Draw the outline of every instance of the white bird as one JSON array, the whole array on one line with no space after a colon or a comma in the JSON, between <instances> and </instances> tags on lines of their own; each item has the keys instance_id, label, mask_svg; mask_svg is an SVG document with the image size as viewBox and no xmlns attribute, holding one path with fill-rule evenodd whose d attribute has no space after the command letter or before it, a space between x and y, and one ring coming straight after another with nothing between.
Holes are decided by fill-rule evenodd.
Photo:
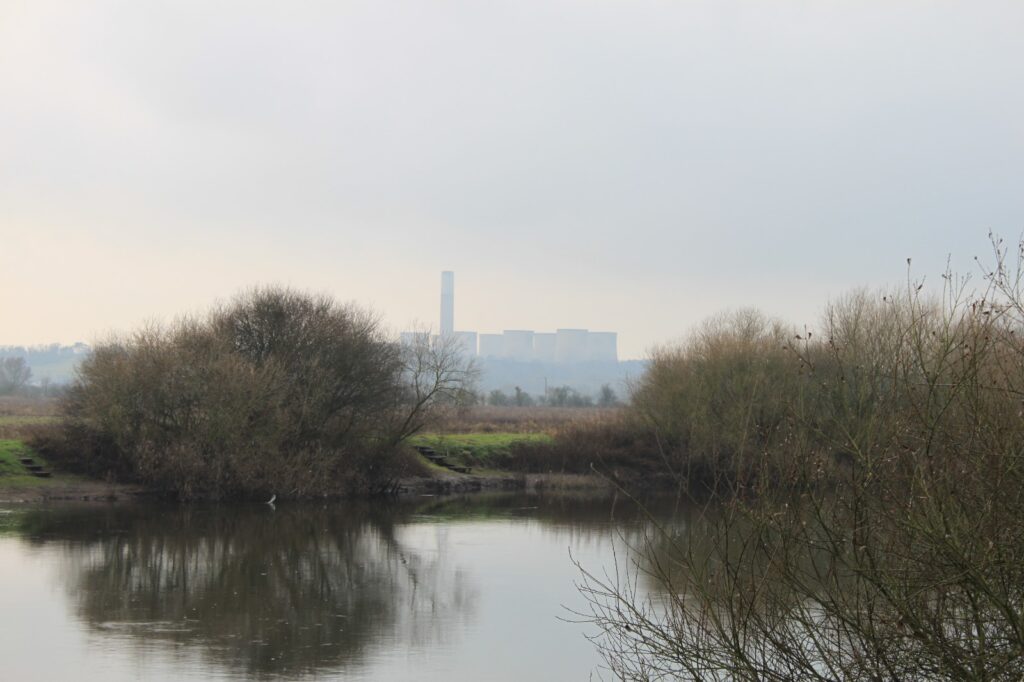
<instances>
[{"instance_id":1,"label":"white bird","mask_svg":"<svg viewBox=\"0 0 1024 682\"><path fill-rule=\"evenodd\" d=\"M273 494L270 499L265 503L272 506L273 506L274 503L276 499L276 494Z\"/></svg>"}]
</instances>

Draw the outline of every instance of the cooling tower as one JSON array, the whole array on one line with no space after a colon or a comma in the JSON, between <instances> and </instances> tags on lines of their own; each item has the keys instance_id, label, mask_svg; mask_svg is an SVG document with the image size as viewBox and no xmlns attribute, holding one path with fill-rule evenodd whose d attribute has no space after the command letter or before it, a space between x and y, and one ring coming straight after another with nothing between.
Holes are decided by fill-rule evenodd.
<instances>
[{"instance_id":1,"label":"cooling tower","mask_svg":"<svg viewBox=\"0 0 1024 682\"><path fill-rule=\"evenodd\" d=\"M412 346L416 345L423 333L413 332L400 332L400 344L407 346Z\"/></svg>"},{"instance_id":2,"label":"cooling tower","mask_svg":"<svg viewBox=\"0 0 1024 682\"><path fill-rule=\"evenodd\" d=\"M590 361L599 362L617 362L617 334L614 332L589 332L587 339L587 356Z\"/></svg>"},{"instance_id":3,"label":"cooling tower","mask_svg":"<svg viewBox=\"0 0 1024 682\"><path fill-rule=\"evenodd\" d=\"M440 331L441 335L449 336L454 333L454 273L451 271L443 271L441 274L441 308Z\"/></svg>"},{"instance_id":4,"label":"cooling tower","mask_svg":"<svg viewBox=\"0 0 1024 682\"><path fill-rule=\"evenodd\" d=\"M557 362L563 363L582 362L588 359L587 337L589 333L584 329L556 329L556 343L555 358Z\"/></svg>"},{"instance_id":5,"label":"cooling tower","mask_svg":"<svg viewBox=\"0 0 1024 682\"><path fill-rule=\"evenodd\" d=\"M474 357L477 355L477 333L470 331L459 331L454 333L455 337L463 355Z\"/></svg>"},{"instance_id":6,"label":"cooling tower","mask_svg":"<svg viewBox=\"0 0 1024 682\"><path fill-rule=\"evenodd\" d=\"M556 333L535 333L533 337L533 351L534 359L543 362L554 362L556 358Z\"/></svg>"},{"instance_id":7,"label":"cooling tower","mask_svg":"<svg viewBox=\"0 0 1024 682\"><path fill-rule=\"evenodd\" d=\"M485 333L479 335L479 355L482 357L504 357L504 337L500 334L491 334Z\"/></svg>"},{"instance_id":8,"label":"cooling tower","mask_svg":"<svg viewBox=\"0 0 1024 682\"><path fill-rule=\"evenodd\" d=\"M534 332L527 330L505 330L502 335L504 342L504 357L520 361L529 361L533 359L533 342Z\"/></svg>"}]
</instances>

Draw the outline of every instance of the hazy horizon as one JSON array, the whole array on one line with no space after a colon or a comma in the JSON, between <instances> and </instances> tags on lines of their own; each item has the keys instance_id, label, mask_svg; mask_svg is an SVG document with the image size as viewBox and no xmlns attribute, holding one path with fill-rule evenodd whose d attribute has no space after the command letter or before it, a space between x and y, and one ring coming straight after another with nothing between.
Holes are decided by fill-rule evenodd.
<instances>
[{"instance_id":1,"label":"hazy horizon","mask_svg":"<svg viewBox=\"0 0 1024 682\"><path fill-rule=\"evenodd\" d=\"M936 282L950 255L954 270L977 273L973 256L988 256L987 231L1015 240L1024 230L1024 73L1024 5L1011 2L629 2L372 2L291 4L49 1L5 3L0 14L0 345L70 343L203 309L252 285L276 283L321 292L376 309L394 332L419 322L437 327L441 270L456 272L456 328L481 332L576 327L619 332L619 357L640 358L650 346L679 338L719 309L753 306L797 324L813 324L826 301L851 289L900 283L912 257L914 274Z\"/></svg>"}]
</instances>

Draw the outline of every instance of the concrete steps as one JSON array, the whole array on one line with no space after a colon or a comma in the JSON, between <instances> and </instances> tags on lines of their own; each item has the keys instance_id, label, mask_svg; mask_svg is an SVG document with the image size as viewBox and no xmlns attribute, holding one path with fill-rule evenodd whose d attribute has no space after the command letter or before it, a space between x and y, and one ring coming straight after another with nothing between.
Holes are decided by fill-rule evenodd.
<instances>
[{"instance_id":1,"label":"concrete steps","mask_svg":"<svg viewBox=\"0 0 1024 682\"><path fill-rule=\"evenodd\" d=\"M425 458L433 463L458 473L465 474L471 473L471 467L469 467L449 462L446 455L439 454L433 448L426 446L414 446L417 451Z\"/></svg>"},{"instance_id":2,"label":"concrete steps","mask_svg":"<svg viewBox=\"0 0 1024 682\"><path fill-rule=\"evenodd\" d=\"M42 478L48 478L52 476L52 472L46 470L44 466L37 464L32 457L23 457L18 459L30 475Z\"/></svg>"}]
</instances>

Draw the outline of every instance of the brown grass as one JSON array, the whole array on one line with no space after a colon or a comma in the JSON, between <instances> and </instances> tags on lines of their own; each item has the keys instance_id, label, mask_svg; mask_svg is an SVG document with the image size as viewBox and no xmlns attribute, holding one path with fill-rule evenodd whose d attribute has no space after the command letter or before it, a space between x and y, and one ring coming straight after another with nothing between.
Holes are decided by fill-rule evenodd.
<instances>
[{"instance_id":1,"label":"brown grass","mask_svg":"<svg viewBox=\"0 0 1024 682\"><path fill-rule=\"evenodd\" d=\"M0 439L17 440L28 440L41 429L48 428L59 422L58 409L58 400L51 398L38 399L21 397L0 397Z\"/></svg>"},{"instance_id":2,"label":"brown grass","mask_svg":"<svg viewBox=\"0 0 1024 682\"><path fill-rule=\"evenodd\" d=\"M59 400L52 398L33 398L6 396L0 398L0 417L57 417L59 406Z\"/></svg>"},{"instance_id":3,"label":"brown grass","mask_svg":"<svg viewBox=\"0 0 1024 682\"><path fill-rule=\"evenodd\" d=\"M596 473L621 483L634 482L641 478L646 479L652 484L666 472L659 454L658 446L650 429L644 428L626 414L620 413L598 421L568 423L553 432L553 442L545 443L522 442L513 446L502 468L525 473L587 474Z\"/></svg>"}]
</instances>

